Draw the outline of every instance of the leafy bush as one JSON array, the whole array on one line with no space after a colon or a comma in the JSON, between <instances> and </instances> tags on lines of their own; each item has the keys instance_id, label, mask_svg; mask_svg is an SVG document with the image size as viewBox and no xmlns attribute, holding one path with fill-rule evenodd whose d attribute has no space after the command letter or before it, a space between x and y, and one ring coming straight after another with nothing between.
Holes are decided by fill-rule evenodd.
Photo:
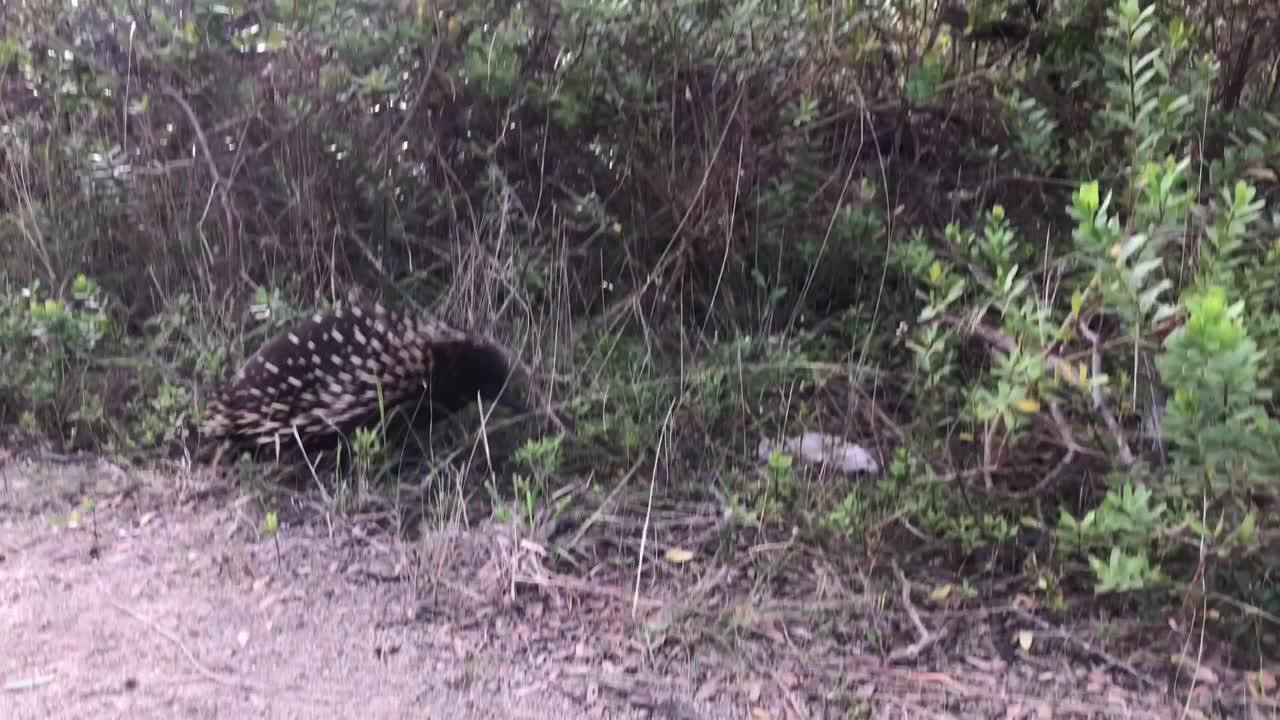
<instances>
[{"instance_id":1,"label":"leafy bush","mask_svg":"<svg viewBox=\"0 0 1280 720\"><path fill-rule=\"evenodd\" d=\"M1256 542L1257 506L1280 499L1280 441L1272 405L1270 360L1280 349L1274 334L1275 299L1258 288L1276 261L1264 204L1254 186L1241 178L1215 196L1200 196L1185 149L1208 100L1209 65L1191 56L1191 37L1178 19L1162 25L1158 6L1120 0L1111 12L1102 54L1108 110L1097 115L1092 131L1126 149L1092 171L1119 185L1106 193L1100 181L1083 182L1072 194L1066 213L1074 223L1069 246L1051 233L1045 243L1026 242L999 204L992 208L980 233L950 223L937 250L919 235L895 251L893 262L914 277L923 306L909 346L915 358L917 393L955 412L930 408L920 445L937 463L948 460L930 440L938 425L975 439L978 475L994 490L993 478L1043 446L1029 441L1038 427L1057 444L1059 461L1036 486L1073 477L1081 454L1118 459L1110 486L1080 518L1064 506L1057 521L1058 546L1067 562L1086 558L1098 593L1125 593L1196 577L1200 561L1189 553L1178 528L1191 528L1211 554L1229 555L1237 545ZM1051 167L1054 125L1033 103L1015 99L1007 105L1022 118L1021 149L1043 169ZM978 339L991 355L990 363L960 359L963 337ZM939 532L971 545L973 527L934 522ZM1152 436L1172 452L1169 465L1140 446ZM1263 139L1245 138L1235 152L1253 154ZM1268 329L1256 337L1248 330L1255 322ZM1199 521L1202 517L1220 518L1216 528Z\"/></svg>"},{"instance_id":2,"label":"leafy bush","mask_svg":"<svg viewBox=\"0 0 1280 720\"><path fill-rule=\"evenodd\" d=\"M110 341L110 329L99 290L94 282L80 274L73 282L69 303L47 296L38 281L20 291L6 294L0 318L0 389L4 390L5 401L0 414L8 422L16 418L21 428L28 433L52 430L59 439L74 445L81 435L101 432L104 421L102 402L89 378Z\"/></svg>"}]
</instances>

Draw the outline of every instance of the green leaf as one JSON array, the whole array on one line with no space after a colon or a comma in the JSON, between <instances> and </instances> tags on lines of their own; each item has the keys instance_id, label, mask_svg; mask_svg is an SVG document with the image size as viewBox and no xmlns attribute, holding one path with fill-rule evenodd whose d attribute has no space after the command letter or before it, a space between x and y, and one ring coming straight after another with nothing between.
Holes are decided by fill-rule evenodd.
<instances>
[{"instance_id":1,"label":"green leaf","mask_svg":"<svg viewBox=\"0 0 1280 720\"><path fill-rule=\"evenodd\" d=\"M1117 253L1117 264L1120 265L1127 263L1129 257L1139 250L1145 243L1147 239L1146 235L1142 233L1137 233L1130 236L1121 243Z\"/></svg>"},{"instance_id":2,"label":"green leaf","mask_svg":"<svg viewBox=\"0 0 1280 720\"><path fill-rule=\"evenodd\" d=\"M914 103L924 103L930 101L941 85L943 80L943 71L941 65L929 55L924 61L913 68L906 87L908 99Z\"/></svg>"},{"instance_id":3,"label":"green leaf","mask_svg":"<svg viewBox=\"0 0 1280 720\"><path fill-rule=\"evenodd\" d=\"M1158 268L1163 264L1163 260L1159 257L1141 261L1135 264L1129 273L1131 277L1139 283L1142 283L1150 273Z\"/></svg>"},{"instance_id":4,"label":"green leaf","mask_svg":"<svg viewBox=\"0 0 1280 720\"><path fill-rule=\"evenodd\" d=\"M1084 209L1091 214L1098 210L1100 201L1100 196L1099 183L1096 181L1091 181L1081 186L1077 194Z\"/></svg>"}]
</instances>

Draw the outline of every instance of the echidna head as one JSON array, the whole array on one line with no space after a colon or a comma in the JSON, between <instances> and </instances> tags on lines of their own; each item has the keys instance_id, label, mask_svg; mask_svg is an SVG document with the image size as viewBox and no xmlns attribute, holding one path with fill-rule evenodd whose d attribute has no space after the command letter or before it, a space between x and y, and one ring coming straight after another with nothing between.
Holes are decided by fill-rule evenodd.
<instances>
[{"instance_id":1,"label":"echidna head","mask_svg":"<svg viewBox=\"0 0 1280 720\"><path fill-rule=\"evenodd\" d=\"M476 400L477 395L486 402L498 402L517 412L528 412L528 407L524 403L509 361L505 351L497 345L479 340L471 340L448 347L448 351L440 352L440 359L451 368L449 373L436 373L433 394L442 403L455 409ZM451 388L444 384L450 381Z\"/></svg>"}]
</instances>

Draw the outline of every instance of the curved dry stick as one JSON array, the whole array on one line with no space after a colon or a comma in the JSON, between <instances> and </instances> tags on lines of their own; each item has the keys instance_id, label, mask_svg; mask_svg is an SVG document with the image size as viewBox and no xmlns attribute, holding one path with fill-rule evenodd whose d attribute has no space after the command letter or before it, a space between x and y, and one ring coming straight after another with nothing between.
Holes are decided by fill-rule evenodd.
<instances>
[{"instance_id":1,"label":"curved dry stick","mask_svg":"<svg viewBox=\"0 0 1280 720\"><path fill-rule=\"evenodd\" d=\"M1115 417L1106 403L1101 384L1094 384L1091 390L1091 395L1096 412L1101 415L1108 429L1116 441L1121 461L1127 468L1133 467L1135 458L1124 437L1123 431ZM1091 372L1095 378L1103 373L1099 335L1090 330L1084 322L1080 322L1077 327L1081 333L1092 345L1092 363Z\"/></svg>"},{"instance_id":2,"label":"curved dry stick","mask_svg":"<svg viewBox=\"0 0 1280 720\"><path fill-rule=\"evenodd\" d=\"M234 214L228 192L229 183L222 175L212 154L203 129L191 105L169 84L161 82L160 87L162 93L172 99L182 109L192 128L213 179L214 189L218 194L226 225L228 247L232 245L231 240L235 231ZM213 257L212 249L205 241L205 250L211 262ZM208 211L207 205L200 222L202 226ZM203 239L203 229L201 235Z\"/></svg>"}]
</instances>

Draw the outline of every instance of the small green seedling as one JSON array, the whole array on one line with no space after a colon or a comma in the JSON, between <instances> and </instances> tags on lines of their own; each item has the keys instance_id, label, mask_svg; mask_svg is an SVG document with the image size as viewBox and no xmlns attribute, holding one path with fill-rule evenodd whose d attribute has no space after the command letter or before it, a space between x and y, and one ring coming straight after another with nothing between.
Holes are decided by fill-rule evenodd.
<instances>
[{"instance_id":1,"label":"small green seedling","mask_svg":"<svg viewBox=\"0 0 1280 720\"><path fill-rule=\"evenodd\" d=\"M274 541L278 564L282 564L279 545L278 532L278 518L276 512L272 511L266 514L264 525L264 533Z\"/></svg>"}]
</instances>

